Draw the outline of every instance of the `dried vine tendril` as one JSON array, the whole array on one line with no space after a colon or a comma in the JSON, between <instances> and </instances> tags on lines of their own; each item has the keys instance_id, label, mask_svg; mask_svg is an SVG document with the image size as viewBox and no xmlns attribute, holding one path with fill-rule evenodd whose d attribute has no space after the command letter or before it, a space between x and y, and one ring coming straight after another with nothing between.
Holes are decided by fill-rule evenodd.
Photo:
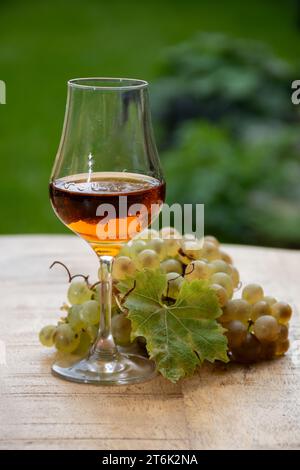
<instances>
[{"instance_id":1,"label":"dried vine tendril","mask_svg":"<svg viewBox=\"0 0 300 470\"><path fill-rule=\"evenodd\" d=\"M61 265L66 271L68 275L68 281L70 284L72 280L78 277L82 277L84 279L88 286L89 286L88 279L89 279L89 275L78 274L72 275L71 274L71 273L67 266L63 263L59 261L55 261L50 265L49 269L51 269L56 265Z\"/></svg>"}]
</instances>

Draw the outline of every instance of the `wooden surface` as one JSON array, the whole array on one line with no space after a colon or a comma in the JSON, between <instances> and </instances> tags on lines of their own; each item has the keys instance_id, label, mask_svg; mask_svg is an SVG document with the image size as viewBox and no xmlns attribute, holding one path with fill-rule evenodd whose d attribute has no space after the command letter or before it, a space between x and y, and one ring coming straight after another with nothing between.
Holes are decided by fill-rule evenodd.
<instances>
[{"instance_id":1,"label":"wooden surface","mask_svg":"<svg viewBox=\"0 0 300 470\"><path fill-rule=\"evenodd\" d=\"M37 337L39 329L45 324L55 322L59 316L59 308L66 295L66 276L60 268L51 271L47 268L56 258L64 262L75 272L96 274L97 261L83 241L71 236L0 236L0 349L0 449L169 449L300 448L300 350L299 317L300 293L299 280L300 252L235 246L227 247L240 271L243 282L257 281L265 286L266 293L291 303L295 311L291 326L292 348L286 356L278 360L245 367L234 365L204 366L193 378L184 380L175 386L160 377L143 384L118 387L101 387L69 383L54 377L49 373L54 351L41 347ZM6 349L6 364L2 354Z\"/></svg>"}]
</instances>

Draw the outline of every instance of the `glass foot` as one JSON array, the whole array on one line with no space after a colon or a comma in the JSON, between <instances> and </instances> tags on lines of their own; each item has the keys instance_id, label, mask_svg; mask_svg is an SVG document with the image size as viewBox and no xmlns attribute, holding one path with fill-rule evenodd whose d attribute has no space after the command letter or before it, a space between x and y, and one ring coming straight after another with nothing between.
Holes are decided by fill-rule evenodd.
<instances>
[{"instance_id":1,"label":"glass foot","mask_svg":"<svg viewBox=\"0 0 300 470\"><path fill-rule=\"evenodd\" d=\"M120 385L140 382L148 380L152 378L156 375L155 366L154 362L142 356L131 354L118 354L117 358L110 361L104 360L102 361L98 358L89 357L74 363L66 363L66 361L59 361L52 365L52 370L54 374L66 380L81 383L87 383L99 385Z\"/></svg>"}]
</instances>

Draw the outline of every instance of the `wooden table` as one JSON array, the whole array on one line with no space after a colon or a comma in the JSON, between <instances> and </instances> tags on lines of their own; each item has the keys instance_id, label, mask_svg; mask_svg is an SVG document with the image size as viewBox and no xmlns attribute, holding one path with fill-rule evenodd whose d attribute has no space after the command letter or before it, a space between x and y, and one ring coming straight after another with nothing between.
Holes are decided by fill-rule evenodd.
<instances>
[{"instance_id":1,"label":"wooden table","mask_svg":"<svg viewBox=\"0 0 300 470\"><path fill-rule=\"evenodd\" d=\"M64 262L75 272L96 274L97 263L88 246L74 236L0 236L0 303L1 307L0 326L0 346L2 350L0 364L0 449L167 449L300 448L300 350L299 317L300 294L299 279L300 252L239 246L226 247L238 266L243 282L256 281L263 284L266 292L292 304L295 312L291 326L292 348L286 356L278 360L245 367L236 365L206 365L193 378L184 380L175 385L160 377L143 384L119 387L101 387L65 382L51 375L50 368L54 351L42 347L38 341L38 332L43 325L55 322L59 316L59 307L65 299L67 283L65 273L59 268L49 271L48 267L56 258ZM3 356L4 345L6 350L6 365Z\"/></svg>"}]
</instances>

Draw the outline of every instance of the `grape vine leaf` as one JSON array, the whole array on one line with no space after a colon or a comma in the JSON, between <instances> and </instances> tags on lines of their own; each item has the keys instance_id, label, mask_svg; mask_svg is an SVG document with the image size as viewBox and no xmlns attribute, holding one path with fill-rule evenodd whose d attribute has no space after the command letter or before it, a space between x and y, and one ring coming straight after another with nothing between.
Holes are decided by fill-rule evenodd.
<instances>
[{"instance_id":1,"label":"grape vine leaf","mask_svg":"<svg viewBox=\"0 0 300 470\"><path fill-rule=\"evenodd\" d=\"M170 306L164 302L163 293L167 283L166 275L160 271L146 269L136 274L134 286L132 280L118 284L119 291L127 294L124 304L128 311L128 317L132 323L132 339L142 335L146 338L147 348L150 358L154 360L158 371L170 381L175 382L185 376L193 374L196 367L205 360L213 362L217 359L228 363L227 348L227 340L223 332L225 331L216 320L222 312L218 304L217 297L213 290L209 288L207 281L197 280L190 282L183 282L176 302Z\"/></svg>"}]
</instances>

